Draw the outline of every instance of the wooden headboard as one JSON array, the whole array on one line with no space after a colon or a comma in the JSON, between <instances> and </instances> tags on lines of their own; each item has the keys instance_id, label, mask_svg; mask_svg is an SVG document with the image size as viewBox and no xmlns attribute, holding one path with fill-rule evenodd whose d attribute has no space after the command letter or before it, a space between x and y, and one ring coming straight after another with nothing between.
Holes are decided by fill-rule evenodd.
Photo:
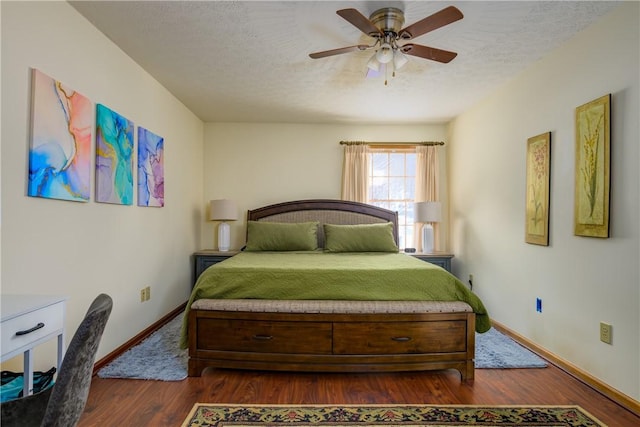
<instances>
[{"instance_id":1,"label":"wooden headboard","mask_svg":"<svg viewBox=\"0 0 640 427\"><path fill-rule=\"evenodd\" d=\"M393 231L394 239L398 244L398 216L397 212L367 204L349 201L325 199L311 199L307 200L293 201L275 204L248 211L247 220L256 221L283 222L289 223L296 222L318 221L320 225L318 229L318 247L324 247L324 235L322 225L326 223L344 225L365 224L389 222L393 223Z\"/></svg>"}]
</instances>

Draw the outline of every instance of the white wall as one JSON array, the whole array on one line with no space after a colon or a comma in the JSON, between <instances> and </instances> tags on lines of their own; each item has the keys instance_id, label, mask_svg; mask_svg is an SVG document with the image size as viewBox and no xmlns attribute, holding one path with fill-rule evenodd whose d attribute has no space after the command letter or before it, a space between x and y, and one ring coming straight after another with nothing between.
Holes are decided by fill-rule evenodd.
<instances>
[{"instance_id":1,"label":"white wall","mask_svg":"<svg viewBox=\"0 0 640 427\"><path fill-rule=\"evenodd\" d=\"M2 293L59 294L68 296L66 328L73 333L94 297L102 291L114 298L114 308L98 353L98 359L116 348L186 300L190 291L191 271L190 254L199 247L202 191L202 159L203 123L197 118L117 47L65 2L1 2L2 18L2 100L1 217L4 225L1 238L1 267ZM101 204L94 201L93 181L90 203L82 203L26 197L26 188L30 120L31 68L36 68L83 94L95 103L102 103L140 125L163 137L165 141L165 208L154 208ZM147 285L151 285L151 301L139 303L139 290ZM36 367L50 366L53 359L36 356Z\"/></svg>"},{"instance_id":2,"label":"white wall","mask_svg":"<svg viewBox=\"0 0 640 427\"><path fill-rule=\"evenodd\" d=\"M343 147L338 143L342 140L371 141L442 141L445 137L446 130L444 125L398 126L285 124L233 123L208 123L205 127L204 162L205 162L203 207L211 199L226 198L235 200L238 205L240 221L231 222L232 249L244 246L246 227L246 211L270 204L293 200L326 198L340 199ZM213 248L217 246L216 223L206 222L206 211L202 210L203 230L202 238L203 248ZM446 147L439 147L439 160L443 163L446 159ZM446 180L442 179L440 194L446 195ZM447 233L442 233L441 239L444 245ZM444 176L444 164L441 169Z\"/></svg>"},{"instance_id":3,"label":"white wall","mask_svg":"<svg viewBox=\"0 0 640 427\"><path fill-rule=\"evenodd\" d=\"M481 296L493 318L636 400L640 400L640 319L639 176L638 172L639 150L639 2L628 2L539 62L478 105L457 118L450 126L449 162L452 233L455 272L462 278L474 274L475 290ZM611 186L611 237L606 239L573 236L574 165L575 147L574 108L608 93L612 93ZM552 132L550 230L549 247L532 245L524 243L525 193L525 151L528 138L548 131ZM613 324L613 345L599 342L599 321ZM536 296L543 299L543 313L535 312Z\"/></svg>"}]
</instances>

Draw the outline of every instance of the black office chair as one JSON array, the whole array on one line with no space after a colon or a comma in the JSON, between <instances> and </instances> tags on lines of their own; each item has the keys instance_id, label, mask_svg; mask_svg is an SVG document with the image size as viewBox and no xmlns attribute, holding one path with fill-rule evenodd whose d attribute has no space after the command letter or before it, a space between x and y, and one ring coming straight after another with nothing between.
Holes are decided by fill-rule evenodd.
<instances>
[{"instance_id":1,"label":"black office chair","mask_svg":"<svg viewBox=\"0 0 640 427\"><path fill-rule=\"evenodd\" d=\"M93 302L75 333L65 353L55 384L47 390L36 394L5 402L0 405L1 411L0 423L5 427L14 426L29 427L33 426L52 427L69 427L76 426L84 410L89 392L96 353L113 305L112 298L105 294L100 294Z\"/></svg>"}]
</instances>

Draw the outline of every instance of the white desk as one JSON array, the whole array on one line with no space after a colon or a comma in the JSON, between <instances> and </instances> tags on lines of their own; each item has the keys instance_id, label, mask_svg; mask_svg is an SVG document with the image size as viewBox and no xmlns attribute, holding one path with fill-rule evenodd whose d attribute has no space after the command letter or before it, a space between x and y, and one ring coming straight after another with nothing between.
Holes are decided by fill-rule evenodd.
<instances>
[{"instance_id":1,"label":"white desk","mask_svg":"<svg viewBox=\"0 0 640 427\"><path fill-rule=\"evenodd\" d=\"M32 352L33 348L49 340L57 337L57 369L59 370L64 354L65 317L66 297L33 295L0 295L1 309L1 325L0 329L1 339L1 361L5 361L22 353L25 373L23 395L25 396L33 393L33 363Z\"/></svg>"}]
</instances>

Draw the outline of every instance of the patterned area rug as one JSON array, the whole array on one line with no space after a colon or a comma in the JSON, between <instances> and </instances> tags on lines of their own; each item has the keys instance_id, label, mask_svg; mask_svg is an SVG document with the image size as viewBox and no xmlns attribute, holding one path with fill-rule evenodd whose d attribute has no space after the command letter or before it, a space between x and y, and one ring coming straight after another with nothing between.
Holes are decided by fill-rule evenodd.
<instances>
[{"instance_id":1,"label":"patterned area rug","mask_svg":"<svg viewBox=\"0 0 640 427\"><path fill-rule=\"evenodd\" d=\"M244 427L273 426L324 426L337 427L341 426L430 427L455 427L471 425L500 427L501 426L537 426L570 427L606 426L578 406L476 406L454 405L443 406L429 405L381 405L359 406L352 405L334 406L302 405L255 405L251 406L196 403L181 427L221 427L225 426Z\"/></svg>"}]
</instances>

